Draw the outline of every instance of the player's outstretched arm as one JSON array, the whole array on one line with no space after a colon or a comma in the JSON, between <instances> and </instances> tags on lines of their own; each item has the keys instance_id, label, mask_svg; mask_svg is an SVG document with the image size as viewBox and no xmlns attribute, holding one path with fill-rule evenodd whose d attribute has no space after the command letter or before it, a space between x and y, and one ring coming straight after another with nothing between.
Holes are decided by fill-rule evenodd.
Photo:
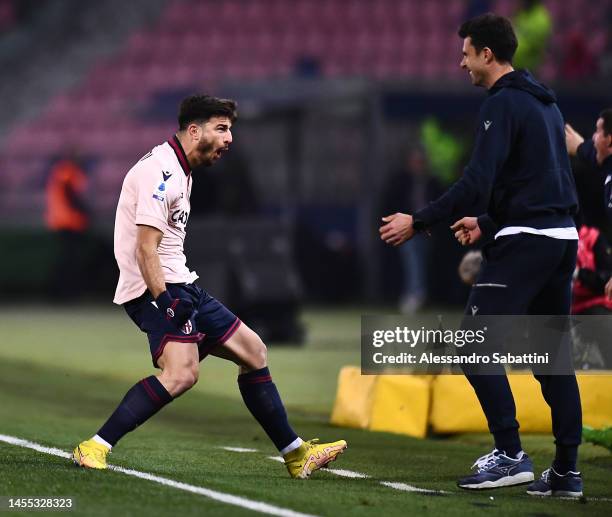
<instances>
[{"instance_id":1,"label":"player's outstretched arm","mask_svg":"<svg viewBox=\"0 0 612 517\"><path fill-rule=\"evenodd\" d=\"M163 236L162 231L155 227L144 225L138 225L136 256L139 268L150 292L155 299L159 310L163 312L167 320L171 322L179 329L183 326L192 315L194 308L189 301L172 297L167 290L164 276L157 250Z\"/></svg>"},{"instance_id":2,"label":"player's outstretched arm","mask_svg":"<svg viewBox=\"0 0 612 517\"><path fill-rule=\"evenodd\" d=\"M413 224L413 218L411 215L400 213L396 213L382 218L382 221L387 223L380 227L379 232L382 240L394 246L398 246L409 240L414 236L415 232Z\"/></svg>"}]
</instances>

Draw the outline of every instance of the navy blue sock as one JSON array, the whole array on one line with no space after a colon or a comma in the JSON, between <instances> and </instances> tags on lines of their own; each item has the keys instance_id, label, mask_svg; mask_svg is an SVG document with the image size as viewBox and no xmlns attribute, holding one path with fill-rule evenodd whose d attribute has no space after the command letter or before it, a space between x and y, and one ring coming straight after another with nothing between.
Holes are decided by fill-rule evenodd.
<instances>
[{"instance_id":1,"label":"navy blue sock","mask_svg":"<svg viewBox=\"0 0 612 517\"><path fill-rule=\"evenodd\" d=\"M577 471L577 462L578 446L570 446L556 445L556 455L553 463L553 467L556 472L560 474L565 474L569 471Z\"/></svg>"},{"instance_id":2,"label":"navy blue sock","mask_svg":"<svg viewBox=\"0 0 612 517\"><path fill-rule=\"evenodd\" d=\"M503 452L508 456L512 458L516 457L522 449L518 429L513 428L502 431L497 431L493 433L495 444L495 448Z\"/></svg>"},{"instance_id":3,"label":"navy blue sock","mask_svg":"<svg viewBox=\"0 0 612 517\"><path fill-rule=\"evenodd\" d=\"M126 434L131 431L157 413L160 409L174 399L155 376L150 376L137 383L128 391L115 411L100 429L97 434L113 446Z\"/></svg>"},{"instance_id":4,"label":"navy blue sock","mask_svg":"<svg viewBox=\"0 0 612 517\"><path fill-rule=\"evenodd\" d=\"M269 369L267 367L249 372L238 376L239 389L246 406L262 427L279 451L293 442L298 437L289 424L285 409L276 387L271 378Z\"/></svg>"}]
</instances>

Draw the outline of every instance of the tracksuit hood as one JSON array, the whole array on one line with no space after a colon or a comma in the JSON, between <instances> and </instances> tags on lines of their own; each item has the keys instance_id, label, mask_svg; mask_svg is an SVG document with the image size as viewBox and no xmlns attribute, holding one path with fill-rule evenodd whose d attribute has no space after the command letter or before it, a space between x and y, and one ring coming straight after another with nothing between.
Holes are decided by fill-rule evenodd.
<instances>
[{"instance_id":1,"label":"tracksuit hood","mask_svg":"<svg viewBox=\"0 0 612 517\"><path fill-rule=\"evenodd\" d=\"M526 70L516 70L503 75L489 90L489 95L494 94L502 88L511 88L524 91L530 94L536 98L541 102L545 104L555 103L557 101L555 93L551 89L539 82Z\"/></svg>"}]
</instances>

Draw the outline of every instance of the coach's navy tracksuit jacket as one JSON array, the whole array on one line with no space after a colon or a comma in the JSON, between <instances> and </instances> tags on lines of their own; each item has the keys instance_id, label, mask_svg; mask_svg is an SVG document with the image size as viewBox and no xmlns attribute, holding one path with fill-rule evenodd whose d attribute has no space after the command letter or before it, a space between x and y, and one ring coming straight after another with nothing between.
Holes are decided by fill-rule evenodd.
<instances>
[{"instance_id":1,"label":"coach's navy tracksuit jacket","mask_svg":"<svg viewBox=\"0 0 612 517\"><path fill-rule=\"evenodd\" d=\"M474 151L462 177L442 196L414 215L426 227L452 216L479 215L479 225L484 234L491 234L501 227L518 226L540 229L573 227L578 204L575 186L565 142L564 123L553 92L538 82L527 71L513 71L501 77L489 91L480 111ZM576 262L577 240L561 239L526 233L519 233L501 237L487 244L483 250L485 260L477 281L472 288L466 311L466 315L538 314L569 314L571 300L571 280ZM552 414L553 428L558 454L574 460L581 435L581 406L575 375L536 375ZM463 368L478 397L499 450L520 450L515 403L502 367L498 375L479 375ZM552 352L560 344L550 343Z\"/></svg>"},{"instance_id":2,"label":"coach's navy tracksuit jacket","mask_svg":"<svg viewBox=\"0 0 612 517\"><path fill-rule=\"evenodd\" d=\"M462 177L442 196L414 215L415 219L423 221L427 227L451 216L480 215L469 211L477 208L486 209L486 214L479 218L479 225L485 234L503 226L525 226L540 229L574 226L572 217L577 211L578 202L564 136L563 119L557 106L554 92L538 82L528 71L513 71L501 77L488 92L488 97L481 106L474 151Z\"/></svg>"}]
</instances>

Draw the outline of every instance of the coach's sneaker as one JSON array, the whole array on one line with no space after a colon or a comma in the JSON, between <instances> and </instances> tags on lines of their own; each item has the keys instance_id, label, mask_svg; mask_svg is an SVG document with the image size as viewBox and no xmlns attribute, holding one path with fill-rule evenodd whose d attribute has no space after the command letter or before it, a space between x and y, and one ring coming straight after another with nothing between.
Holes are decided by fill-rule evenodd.
<instances>
[{"instance_id":1,"label":"coach's sneaker","mask_svg":"<svg viewBox=\"0 0 612 517\"><path fill-rule=\"evenodd\" d=\"M579 497L583 496L583 484L580 472L569 471L565 474L558 474L552 467L543 472L541 478L529 485L527 489L527 494L531 495L542 496Z\"/></svg>"},{"instance_id":2,"label":"coach's sneaker","mask_svg":"<svg viewBox=\"0 0 612 517\"><path fill-rule=\"evenodd\" d=\"M88 468L99 469L106 469L107 467L106 457L110 450L109 448L91 439L81 443L74 449L72 457L74 463L79 466Z\"/></svg>"},{"instance_id":3,"label":"coach's sneaker","mask_svg":"<svg viewBox=\"0 0 612 517\"><path fill-rule=\"evenodd\" d=\"M511 458L495 448L492 452L477 459L472 468L476 469L476 473L461 479L456 483L460 488L472 490L490 489L494 488L524 484L534 480L533 467L532 463L527 454L521 451L517 458Z\"/></svg>"},{"instance_id":4,"label":"coach's sneaker","mask_svg":"<svg viewBox=\"0 0 612 517\"><path fill-rule=\"evenodd\" d=\"M347 444L345 440L335 441L337 442L319 444L317 439L303 442L298 448L290 452L284 456L285 464L291 477L304 479L309 477L315 470L322 468L332 461L347 448Z\"/></svg>"}]
</instances>

